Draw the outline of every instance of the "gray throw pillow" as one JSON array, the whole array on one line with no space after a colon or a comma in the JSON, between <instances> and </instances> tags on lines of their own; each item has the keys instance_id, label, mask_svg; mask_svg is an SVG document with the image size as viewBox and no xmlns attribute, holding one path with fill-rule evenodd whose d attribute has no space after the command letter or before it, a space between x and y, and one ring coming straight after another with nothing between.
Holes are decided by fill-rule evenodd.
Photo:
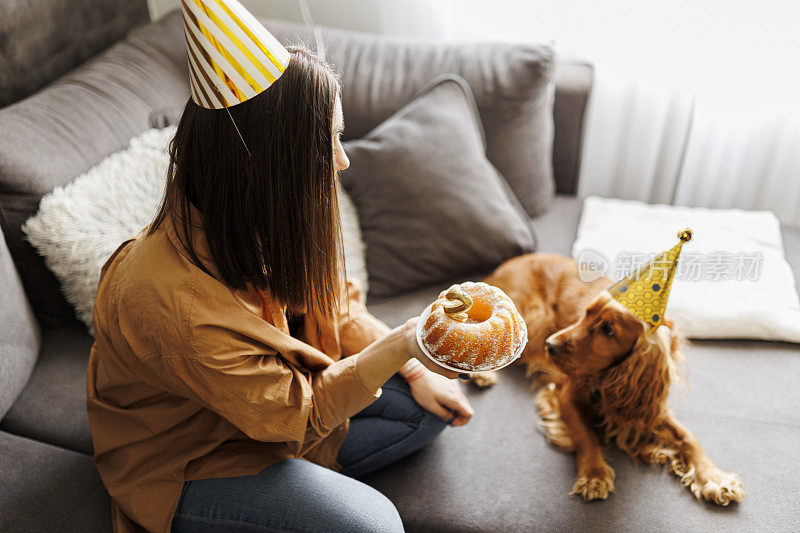
<instances>
[{"instance_id":1,"label":"gray throw pillow","mask_svg":"<svg viewBox=\"0 0 800 533\"><path fill-rule=\"evenodd\" d=\"M341 181L358 209L366 250L367 268L370 281L370 297L387 297L426 285L450 279L458 275L490 268L513 256L534 250L534 239L525 214L514 194L485 155L485 143L475 103L468 84L458 75L446 75L436 79L413 100L363 138L344 144L352 166L341 174Z\"/></svg>"}]
</instances>

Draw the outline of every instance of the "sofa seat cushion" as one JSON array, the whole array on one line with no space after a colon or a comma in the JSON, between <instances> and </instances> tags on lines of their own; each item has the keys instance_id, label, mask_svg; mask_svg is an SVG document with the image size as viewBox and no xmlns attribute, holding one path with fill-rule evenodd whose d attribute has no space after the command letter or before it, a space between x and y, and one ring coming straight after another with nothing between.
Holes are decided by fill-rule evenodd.
<instances>
[{"instance_id":1,"label":"sofa seat cushion","mask_svg":"<svg viewBox=\"0 0 800 533\"><path fill-rule=\"evenodd\" d=\"M110 500L90 456L0 431L0 517L0 531L15 532L57 531L61 533L74 533L111 531Z\"/></svg>"},{"instance_id":2,"label":"sofa seat cushion","mask_svg":"<svg viewBox=\"0 0 800 533\"><path fill-rule=\"evenodd\" d=\"M92 340L82 323L43 331L41 352L30 379L16 402L0 422L0 430L35 439L69 449L91 454L93 449L86 410L86 371Z\"/></svg>"},{"instance_id":3,"label":"sofa seat cushion","mask_svg":"<svg viewBox=\"0 0 800 533\"><path fill-rule=\"evenodd\" d=\"M569 495L575 473L574 456L549 447L540 426L530 382L517 364L500 371L500 382L484 392L467 383L462 385L476 413L467 426L447 429L430 446L362 480L387 495L396 505L408 531L630 531L717 530L762 531L790 530L800 522L800 508L794 503L794 466L800 461L800 420L794 408L800 401L794 377L800 374L800 355L795 345L757 341L702 341L687 348L686 355L690 390L678 385L670 398L678 418L694 432L708 454L721 469L738 473L748 491L743 503L724 508L698 502L676 477L659 468L634 462L612 447L611 464L616 471L617 492L604 502L584 503L579 497ZM386 300L372 301L370 311L393 327L421 311L445 285L435 285ZM564 222L574 221L576 202L562 202ZM557 228L554 223L535 221L541 227ZM481 279L476 275L456 280Z\"/></svg>"},{"instance_id":4,"label":"sofa seat cushion","mask_svg":"<svg viewBox=\"0 0 800 533\"><path fill-rule=\"evenodd\" d=\"M529 220L536 239L536 251L542 253L553 253L570 256L573 243L575 239L583 205L582 200L570 195L557 195L547 212Z\"/></svg>"},{"instance_id":5,"label":"sofa seat cushion","mask_svg":"<svg viewBox=\"0 0 800 533\"><path fill-rule=\"evenodd\" d=\"M430 446L362 479L391 499L397 507L408 531L789 531L800 522L800 508L795 504L793 467L798 461L799 427L739 417L729 418L707 414L711 406L697 399L692 413L678 411L678 418L693 431L710 457L720 468L738 473L748 493L742 503L724 508L700 502L671 473L657 467L634 462L612 447L609 462L616 471L616 492L607 501L587 503L577 496L569 496L575 474L574 456L554 449L545 442L529 381L520 367L514 365L501 371L500 382L493 388L482 392L469 385L463 386L476 413L466 427L446 429ZM706 387L710 380L728 378L724 372L693 381L693 390ZM800 372L800 357L790 371Z\"/></svg>"},{"instance_id":6,"label":"sofa seat cushion","mask_svg":"<svg viewBox=\"0 0 800 533\"><path fill-rule=\"evenodd\" d=\"M748 340L693 340L684 350L684 373L690 389L680 385L676 386L671 397L671 402L677 415L699 415L780 425L800 428L800 389L797 385L797 380L800 375L800 346L791 343ZM800 460L800 439L798 442L798 460Z\"/></svg>"}]
</instances>

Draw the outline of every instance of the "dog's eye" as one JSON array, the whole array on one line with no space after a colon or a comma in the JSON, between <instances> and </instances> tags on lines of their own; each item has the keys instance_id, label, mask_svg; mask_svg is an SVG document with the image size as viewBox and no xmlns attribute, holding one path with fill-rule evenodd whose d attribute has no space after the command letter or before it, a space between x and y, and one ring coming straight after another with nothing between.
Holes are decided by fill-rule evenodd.
<instances>
[{"instance_id":1,"label":"dog's eye","mask_svg":"<svg viewBox=\"0 0 800 533\"><path fill-rule=\"evenodd\" d=\"M611 337L615 334L610 324L606 322L603 322L600 327L601 332L605 335L609 337Z\"/></svg>"}]
</instances>

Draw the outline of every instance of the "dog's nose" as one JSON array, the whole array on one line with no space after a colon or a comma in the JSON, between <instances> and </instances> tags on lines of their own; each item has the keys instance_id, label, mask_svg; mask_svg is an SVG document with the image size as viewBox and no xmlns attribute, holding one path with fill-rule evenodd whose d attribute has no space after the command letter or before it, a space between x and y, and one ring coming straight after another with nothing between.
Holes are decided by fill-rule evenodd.
<instances>
[{"instance_id":1,"label":"dog's nose","mask_svg":"<svg viewBox=\"0 0 800 533\"><path fill-rule=\"evenodd\" d=\"M560 355L564 350L564 345L550 340L546 340L546 351L551 357Z\"/></svg>"}]
</instances>

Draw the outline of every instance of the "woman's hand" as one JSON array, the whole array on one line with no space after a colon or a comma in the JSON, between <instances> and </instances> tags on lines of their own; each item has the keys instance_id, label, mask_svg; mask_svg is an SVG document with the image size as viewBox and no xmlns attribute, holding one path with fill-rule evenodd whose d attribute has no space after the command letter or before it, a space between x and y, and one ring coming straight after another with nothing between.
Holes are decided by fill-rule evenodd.
<instances>
[{"instance_id":1,"label":"woman's hand","mask_svg":"<svg viewBox=\"0 0 800 533\"><path fill-rule=\"evenodd\" d=\"M404 326L404 331L403 335L405 339L405 344L406 350L409 356L415 358L430 370L447 378L454 379L460 376L458 372L452 371L438 365L429 359L421 349L416 339L416 328L419 316L408 319Z\"/></svg>"},{"instance_id":2,"label":"woman's hand","mask_svg":"<svg viewBox=\"0 0 800 533\"><path fill-rule=\"evenodd\" d=\"M464 395L458 382L429 371L422 376L410 382L411 395L420 406L446 421L453 419L452 426L461 426L467 424L475 412Z\"/></svg>"},{"instance_id":3,"label":"woman's hand","mask_svg":"<svg viewBox=\"0 0 800 533\"><path fill-rule=\"evenodd\" d=\"M463 393L458 383L454 378L458 377L458 373L444 368L436 364L427 357L418 345L416 338L416 328L418 317L412 317L405 324L405 334L408 353L422 363L429 371L422 376L410 382L410 386L412 395L419 405L446 421L453 419L452 426L458 426L466 424L474 413L472 408Z\"/></svg>"}]
</instances>

